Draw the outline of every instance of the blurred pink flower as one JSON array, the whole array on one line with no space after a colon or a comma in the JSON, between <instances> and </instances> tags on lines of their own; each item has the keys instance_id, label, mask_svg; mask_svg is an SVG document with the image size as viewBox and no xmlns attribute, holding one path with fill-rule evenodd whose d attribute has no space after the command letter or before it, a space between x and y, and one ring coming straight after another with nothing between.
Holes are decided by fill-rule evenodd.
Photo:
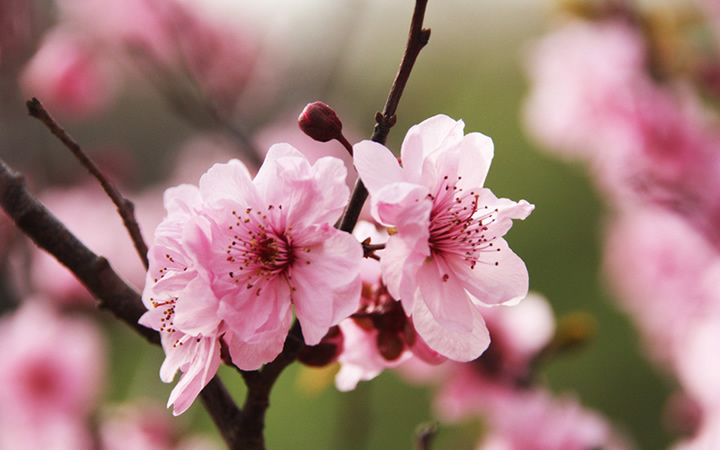
<instances>
[{"instance_id":1,"label":"blurred pink flower","mask_svg":"<svg viewBox=\"0 0 720 450\"><path fill-rule=\"evenodd\" d=\"M720 443L720 414L716 409L713 413L704 418L699 430L693 437L681 441L672 447L673 450L708 450L717 448Z\"/></svg>"},{"instance_id":2,"label":"blurred pink flower","mask_svg":"<svg viewBox=\"0 0 720 450\"><path fill-rule=\"evenodd\" d=\"M257 56L254 42L249 37L203 13L199 4L178 1L124 0L59 0L60 21L78 30L119 56L130 56L139 64L145 75L160 76L162 82L184 82L184 77L189 76L199 89L219 107L229 109L235 105L249 78Z\"/></svg>"},{"instance_id":3,"label":"blurred pink flower","mask_svg":"<svg viewBox=\"0 0 720 450\"><path fill-rule=\"evenodd\" d=\"M211 273L212 290L220 300L218 314L229 326L233 334L232 341L228 343L233 362L242 369L253 370L270 361L280 352L292 318L292 305L300 323L306 345L316 345L331 327L352 314L358 307L361 286L359 268L363 249L353 236L331 227L340 215L349 195L345 182L345 170L341 161L335 158L321 158L312 166L300 152L285 143L272 146L255 179L251 179L247 168L237 160L213 166L201 179L202 214L208 221L207 241L191 238L187 241L199 263Z\"/></svg>"},{"instance_id":4,"label":"blurred pink flower","mask_svg":"<svg viewBox=\"0 0 720 450\"><path fill-rule=\"evenodd\" d=\"M140 404L116 406L108 409L101 418L99 430L100 449L105 450L121 450L125 449L142 450L154 450L171 449L176 438L176 433L172 423L164 410L149 402L144 402Z\"/></svg>"},{"instance_id":5,"label":"blurred pink flower","mask_svg":"<svg viewBox=\"0 0 720 450\"><path fill-rule=\"evenodd\" d=\"M449 358L461 361L472 360L481 354L489 345L489 337L480 310L483 306L518 303L527 293L528 284L527 270L522 260L510 250L503 236L512 225L512 219L525 219L534 207L524 200L518 203L505 199L499 199L488 189L483 187L493 154L492 139L479 133L463 134L464 123L440 114L411 128L401 146L402 166L386 147L371 141L364 141L354 146L356 168L371 196L372 213L376 220L392 229L386 248L378 253L381 257L383 280L393 298L401 300L406 313L411 317L418 333L432 349Z\"/></svg>"},{"instance_id":6,"label":"blurred pink flower","mask_svg":"<svg viewBox=\"0 0 720 450\"><path fill-rule=\"evenodd\" d=\"M700 319L720 306L720 292L717 288L717 281L720 276L720 256L695 229L688 224L683 217L663 209L650 207L642 208L636 207L619 215L608 227L604 260L604 266L610 285L617 291L619 304L627 311L640 330L653 356L670 368L674 367L678 354L685 351L681 343L685 334Z\"/></svg>"},{"instance_id":7,"label":"blurred pink flower","mask_svg":"<svg viewBox=\"0 0 720 450\"><path fill-rule=\"evenodd\" d=\"M135 286L143 286L145 273L140 259L113 203L98 185L91 183L66 189L57 188L49 189L41 193L40 197L43 202L58 219L89 248L98 254L107 257L114 269ZM70 272L54 258L38 248L33 249L30 271L31 293L39 293L48 300L68 305L91 304L92 297ZM136 217L144 233L149 233L162 218L159 197L153 191L134 196Z\"/></svg>"},{"instance_id":8,"label":"blurred pink flower","mask_svg":"<svg viewBox=\"0 0 720 450\"><path fill-rule=\"evenodd\" d=\"M101 335L92 323L81 318L63 317L56 313L45 303L30 299L17 311L0 319L0 337L4 344L3 356L0 361L0 448L43 448L66 449L92 447L88 426L89 417L100 391L105 369L105 361Z\"/></svg>"},{"instance_id":9,"label":"blurred pink flower","mask_svg":"<svg viewBox=\"0 0 720 450\"><path fill-rule=\"evenodd\" d=\"M176 425L157 404L147 401L132 404L120 405L108 408L102 416L99 427L100 450L122 450L126 449L141 450L191 450L217 450L221 448L216 441L197 435L183 435Z\"/></svg>"},{"instance_id":10,"label":"blurred pink flower","mask_svg":"<svg viewBox=\"0 0 720 450\"><path fill-rule=\"evenodd\" d=\"M103 110L113 100L117 85L117 80L109 61L98 54L91 43L81 35L64 29L57 29L45 36L40 48L22 72L20 83L25 97L38 97L51 112L70 118L86 118Z\"/></svg>"},{"instance_id":11,"label":"blurred pink flower","mask_svg":"<svg viewBox=\"0 0 720 450\"><path fill-rule=\"evenodd\" d=\"M712 314L708 314L695 320L685 334L679 346L677 361L677 374L681 385L685 390L701 407L706 415L720 414L720 359L716 356L720 355L720 310ZM720 307L720 303L716 307Z\"/></svg>"},{"instance_id":12,"label":"blurred pink flower","mask_svg":"<svg viewBox=\"0 0 720 450\"><path fill-rule=\"evenodd\" d=\"M616 146L625 140L622 126L624 114L632 100L633 92L644 84L646 57L645 43L640 33L621 20L594 22L574 21L543 37L533 44L527 57L530 82L530 90L524 106L525 119L529 134L546 148L563 156L583 159L600 160L613 157Z\"/></svg>"},{"instance_id":13,"label":"blurred pink flower","mask_svg":"<svg viewBox=\"0 0 720 450\"><path fill-rule=\"evenodd\" d=\"M541 144L550 150L587 161L590 165L597 184L613 202L623 203L639 200L646 203L654 203L683 214L692 225L705 234L713 245L720 249L720 233L716 225L720 216L720 201L715 193L720 189L720 135L714 130L718 122L717 116L709 113L692 89L679 83L657 83L646 68L645 42L642 35L628 24L619 20L594 22L574 22L543 38L535 44L529 58L529 74L532 86L525 105L526 122L529 133Z\"/></svg>"},{"instance_id":14,"label":"blurred pink flower","mask_svg":"<svg viewBox=\"0 0 720 450\"><path fill-rule=\"evenodd\" d=\"M572 397L566 396L558 398L543 390L518 391L515 396L508 397L507 402L497 406L494 410L488 411L487 418L491 428L489 435L479 444L478 449L489 450L512 449L535 450L582 450L594 448L601 448L609 450L627 448L631 447L614 435L612 429L606 420L597 413L585 409Z\"/></svg>"}]
</instances>

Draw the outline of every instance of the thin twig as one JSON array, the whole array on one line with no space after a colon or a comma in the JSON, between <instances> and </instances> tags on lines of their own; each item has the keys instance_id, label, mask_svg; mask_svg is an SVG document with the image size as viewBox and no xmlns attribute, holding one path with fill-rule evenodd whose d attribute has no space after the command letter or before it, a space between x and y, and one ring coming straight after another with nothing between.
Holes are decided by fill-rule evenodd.
<instances>
[{"instance_id":1,"label":"thin twig","mask_svg":"<svg viewBox=\"0 0 720 450\"><path fill-rule=\"evenodd\" d=\"M22 231L40 247L52 255L70 270L98 301L99 307L110 311L119 319L127 324L151 343L160 345L160 337L157 332L138 324L138 320L146 311L139 293L127 284L117 275L104 257L96 255L83 244L59 221L42 204L27 188L22 176L10 168L0 158L0 206ZM241 412L235 404L219 378L215 376L201 393L201 398L225 440L231 448L244 448L235 444L241 440L238 434Z\"/></svg>"},{"instance_id":2,"label":"thin twig","mask_svg":"<svg viewBox=\"0 0 720 450\"><path fill-rule=\"evenodd\" d=\"M438 422L431 422L429 423L424 423L418 426L415 431L415 450L429 450L432 441L436 435L439 429Z\"/></svg>"},{"instance_id":3,"label":"thin twig","mask_svg":"<svg viewBox=\"0 0 720 450\"><path fill-rule=\"evenodd\" d=\"M371 140L384 145L390 130L396 122L396 114L397 108L415 62L420 52L428 42L430 37L430 29L423 28L423 22L428 0L417 0L413 14L407 45L399 68L382 112L378 112L375 118L376 122ZM339 229L349 232L353 230L368 194L362 180L358 179L353 190L350 200L339 222Z\"/></svg>"},{"instance_id":4,"label":"thin twig","mask_svg":"<svg viewBox=\"0 0 720 450\"><path fill-rule=\"evenodd\" d=\"M131 238L145 268L148 268L147 248L134 215L134 206L132 202L122 196L118 190L104 175L78 144L53 118L36 97L26 102L29 115L38 119L69 149L76 158L100 183L102 187L115 205Z\"/></svg>"}]
</instances>

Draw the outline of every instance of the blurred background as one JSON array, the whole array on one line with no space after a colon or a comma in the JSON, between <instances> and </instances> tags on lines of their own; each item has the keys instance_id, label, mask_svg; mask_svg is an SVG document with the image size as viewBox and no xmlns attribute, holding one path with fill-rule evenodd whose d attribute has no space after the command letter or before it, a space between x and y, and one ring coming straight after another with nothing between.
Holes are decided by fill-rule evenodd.
<instances>
[{"instance_id":1,"label":"blurred background","mask_svg":"<svg viewBox=\"0 0 720 450\"><path fill-rule=\"evenodd\" d=\"M162 191L169 186L196 181L214 163L238 157L256 167L271 143L289 142L308 154L346 157L339 143L316 144L297 129L297 116L308 102L324 101L337 112L352 143L371 137L375 112L382 109L403 52L414 2L373 0L162 1L60 0L54 1L0 0L0 157L26 175L29 185L68 226L141 290L144 274L109 200L45 127L27 115L24 102L35 95L137 206L140 223L147 240L163 216ZM466 123L465 131L487 133L495 142L495 156L486 185L499 197L527 200L537 206L530 218L516 224L505 238L527 264L531 289L547 298L559 324L573 323L582 343L543 361L537 369L540 381L556 393L569 395L606 418L636 448L665 448L682 438L683 429L668 423L668 400L678 389L677 379L653 362L634 323L619 306L601 265L610 207L582 161L557 158L529 137L523 113L529 89L528 58L537 39L569 20L569 11L591 10L598 2L430 0L424 25L432 29L430 42L420 55L401 102L387 146L397 152L407 128L441 112ZM436 420L434 384L413 383L390 369L346 394L336 391L332 369L312 369L295 364L284 373L273 391L266 430L268 448L409 448L417 426ZM152 416L175 436L206 436L205 445L221 445L213 426L200 403L176 419L163 407L173 386L161 383L157 374L165 355L108 315L91 311L89 298L49 261L44 261L27 241L3 222L1 308L8 318L28 298L60 305L64 312L93 321L100 329L107 364L89 414L97 418L121 405L158 404ZM484 427L478 418L440 424L433 448L475 448ZM245 393L242 379L233 370L223 366L221 376L239 402ZM675 11L672 3L644 2L645 11Z\"/></svg>"}]
</instances>

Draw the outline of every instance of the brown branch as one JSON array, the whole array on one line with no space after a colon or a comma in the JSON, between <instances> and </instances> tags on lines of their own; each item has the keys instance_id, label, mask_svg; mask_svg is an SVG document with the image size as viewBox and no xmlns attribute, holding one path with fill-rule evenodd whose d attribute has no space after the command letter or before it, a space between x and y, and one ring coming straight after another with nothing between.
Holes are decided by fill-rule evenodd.
<instances>
[{"instance_id":1,"label":"brown branch","mask_svg":"<svg viewBox=\"0 0 720 450\"><path fill-rule=\"evenodd\" d=\"M376 123L373 134L371 139L377 143L385 144L390 129L396 122L396 118L395 114L405 87L407 83L414 64L420 52L428 42L430 37L430 29L423 28L423 22L428 0L416 0L416 3L412 18L407 45L398 71L385 105L383 112L375 114Z\"/></svg>"},{"instance_id":2,"label":"brown branch","mask_svg":"<svg viewBox=\"0 0 720 450\"><path fill-rule=\"evenodd\" d=\"M430 37L430 29L423 28L423 22L428 0L417 0L413 14L407 45L399 68L387 99L382 113L378 112L375 118L376 122L371 140L384 145L390 130L396 122L396 114L397 108L415 62L420 52L428 42ZM341 230L351 232L356 224L368 193L361 179L358 179L345 212L339 222Z\"/></svg>"},{"instance_id":3,"label":"brown branch","mask_svg":"<svg viewBox=\"0 0 720 450\"><path fill-rule=\"evenodd\" d=\"M145 268L148 269L148 261L147 257L148 249L144 241L134 214L134 206L132 202L122 196L118 190L103 174L77 143L53 118L37 98L33 98L26 102L29 115L38 119L69 149L76 158L99 182L116 207L131 238Z\"/></svg>"},{"instance_id":4,"label":"brown branch","mask_svg":"<svg viewBox=\"0 0 720 450\"><path fill-rule=\"evenodd\" d=\"M111 311L116 317L130 326L151 343L160 344L160 337L157 332L138 324L138 320L146 310L137 291L128 285L117 275L104 257L96 255L74 236L61 222L57 220L27 188L21 175L11 169L0 158L0 206L21 230L41 248L51 254L70 270L98 301L98 307ZM232 448L243 448L236 445L241 412L227 392L220 379L215 376L201 393L202 400L228 445Z\"/></svg>"},{"instance_id":5,"label":"brown branch","mask_svg":"<svg viewBox=\"0 0 720 450\"><path fill-rule=\"evenodd\" d=\"M240 425L243 431L243 441L238 443L238 449L260 450L265 448L263 432L266 412L270 404L269 399L271 390L275 382L284 369L297 359L298 354L303 344L301 329L296 319L284 343L283 350L274 361L266 365L259 371L240 371L248 388L246 399L243 408L243 419Z\"/></svg>"}]
</instances>

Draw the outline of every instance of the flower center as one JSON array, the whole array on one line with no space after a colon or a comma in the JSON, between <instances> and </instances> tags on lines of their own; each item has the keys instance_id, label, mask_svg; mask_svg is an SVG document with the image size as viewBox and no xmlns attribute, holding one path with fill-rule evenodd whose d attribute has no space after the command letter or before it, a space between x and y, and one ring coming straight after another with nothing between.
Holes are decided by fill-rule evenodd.
<instances>
[{"instance_id":1,"label":"flower center","mask_svg":"<svg viewBox=\"0 0 720 450\"><path fill-rule=\"evenodd\" d=\"M469 264L472 270L481 260L482 253L500 250L493 248L493 242L497 237L489 232L489 227L496 219L498 210L479 205L479 194L473 191L465 192L456 186L461 177L452 182L446 175L435 194L428 194L428 198L434 202L430 218L430 232L429 245L433 256L440 255L447 257L460 257Z\"/></svg>"},{"instance_id":2,"label":"flower center","mask_svg":"<svg viewBox=\"0 0 720 450\"><path fill-rule=\"evenodd\" d=\"M235 284L245 284L247 289L254 289L259 282L267 282L277 276L283 276L292 287L292 278L288 271L296 258L289 227L278 230L272 225L272 220L268 218L268 214L262 211L255 211L249 208L242 212L232 211L235 220L234 224L227 228L232 232L227 236L231 239L226 250L227 256L226 260L231 264L231 269L228 274ZM257 286L255 294L260 295L261 286ZM275 209L271 204L267 210Z\"/></svg>"}]
</instances>

